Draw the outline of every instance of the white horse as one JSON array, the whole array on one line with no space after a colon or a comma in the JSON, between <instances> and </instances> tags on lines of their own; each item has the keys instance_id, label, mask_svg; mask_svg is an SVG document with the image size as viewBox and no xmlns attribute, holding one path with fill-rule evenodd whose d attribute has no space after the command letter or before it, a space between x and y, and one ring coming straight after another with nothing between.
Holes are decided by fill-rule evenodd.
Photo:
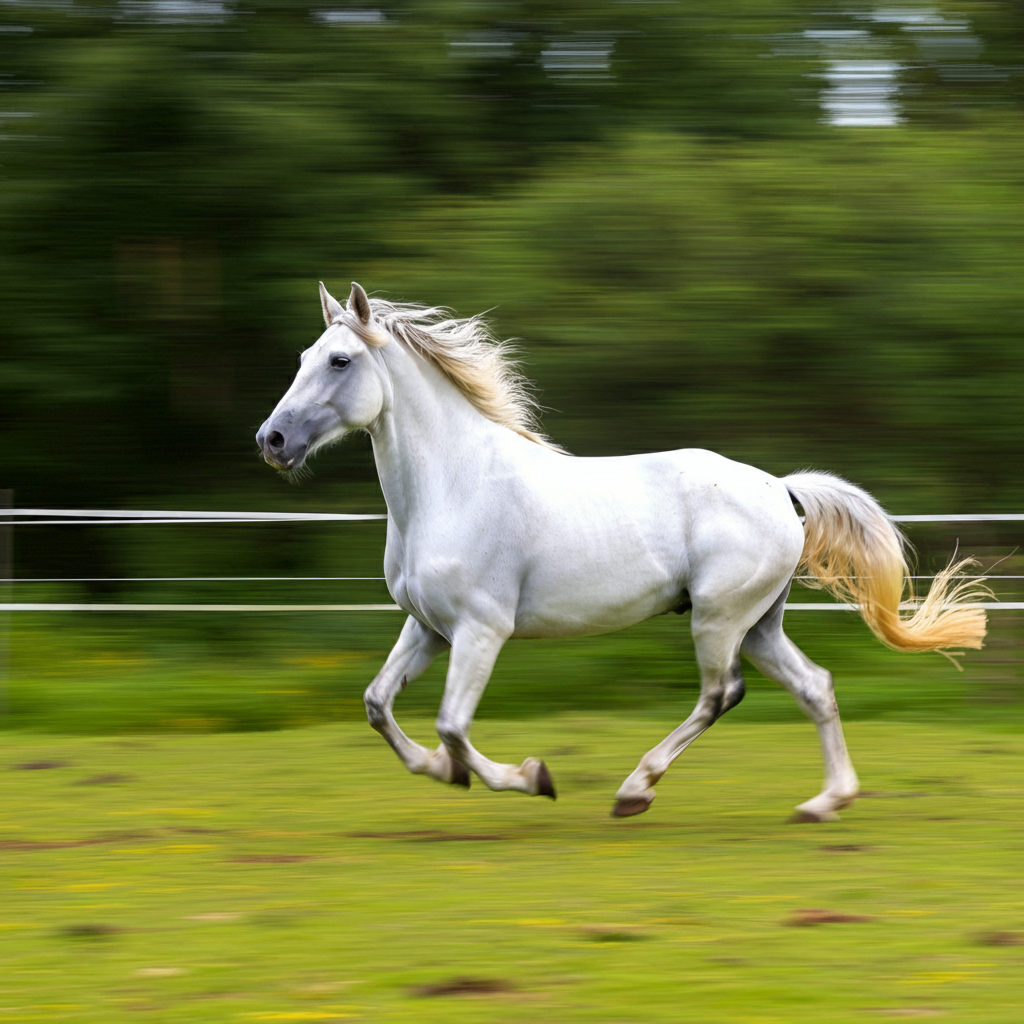
<instances>
[{"instance_id":1,"label":"white horse","mask_svg":"<svg viewBox=\"0 0 1024 1024\"><path fill-rule=\"evenodd\" d=\"M786 687L818 728L826 766L823 792L797 807L797 820L830 821L858 795L858 780L846 748L829 672L811 662L782 631L784 605L798 565L821 586L855 603L879 639L896 649L917 651L981 646L986 624L978 593L953 580L963 562L939 573L927 597L906 617L899 614L907 570L902 536L873 497L830 473L800 472L781 479L707 451L691 449L626 457L574 458L540 434L533 402L505 344L496 342L480 318L452 319L446 310L372 299L354 282L345 308L320 285L326 332L303 354L295 380L256 436L266 462L280 470L298 470L312 452L359 428L370 434L388 512L385 574L390 593L408 615L398 641L364 696L369 719L411 772L468 787L470 769L490 788L555 797L553 782L544 762L529 757L519 766L492 762L470 744L469 728L501 648L508 639L577 636L618 630L656 615L689 609L702 689L692 715L647 754L619 788L613 814L624 817L648 810L656 783L680 753L744 695L740 656ZM391 712L396 695L446 650L451 650L445 689L436 725L442 744L433 751L413 741L398 726Z\"/></svg>"}]
</instances>

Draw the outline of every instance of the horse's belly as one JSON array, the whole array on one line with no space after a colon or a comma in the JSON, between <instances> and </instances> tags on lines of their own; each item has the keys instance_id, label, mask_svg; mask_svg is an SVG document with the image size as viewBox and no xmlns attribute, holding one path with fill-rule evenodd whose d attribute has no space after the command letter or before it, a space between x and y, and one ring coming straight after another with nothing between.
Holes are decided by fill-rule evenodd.
<instances>
[{"instance_id":1,"label":"horse's belly","mask_svg":"<svg viewBox=\"0 0 1024 1024\"><path fill-rule=\"evenodd\" d=\"M686 547L678 516L664 510L669 503L654 490L627 480L625 487L578 488L553 507L541 509L528 520L534 525L523 566L515 618L515 637L549 637L593 634L617 630L679 606L687 576Z\"/></svg>"},{"instance_id":2,"label":"horse's belly","mask_svg":"<svg viewBox=\"0 0 1024 1024\"><path fill-rule=\"evenodd\" d=\"M600 608L590 607L582 614L570 608L531 609L518 616L512 639L537 639L588 636L617 631L662 613L669 609L648 603L625 607L621 606Z\"/></svg>"},{"instance_id":3,"label":"horse's belly","mask_svg":"<svg viewBox=\"0 0 1024 1024\"><path fill-rule=\"evenodd\" d=\"M528 638L591 635L621 629L679 606L683 598L683 585L678 576L663 565L655 565L641 559L630 565L602 566L600 571L532 573L522 587L516 612L514 638ZM578 566L584 570L594 566Z\"/></svg>"}]
</instances>

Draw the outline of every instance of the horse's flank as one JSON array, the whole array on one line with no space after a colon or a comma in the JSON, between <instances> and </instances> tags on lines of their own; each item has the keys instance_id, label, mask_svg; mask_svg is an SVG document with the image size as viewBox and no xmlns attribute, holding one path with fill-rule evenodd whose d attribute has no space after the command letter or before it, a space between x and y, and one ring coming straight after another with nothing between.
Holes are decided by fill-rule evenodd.
<instances>
[{"instance_id":1,"label":"horse's flank","mask_svg":"<svg viewBox=\"0 0 1024 1024\"><path fill-rule=\"evenodd\" d=\"M443 371L485 417L548 449L565 453L564 449L543 434L538 417L538 404L531 391L531 382L520 372L513 343L496 339L484 317L455 318L447 308L392 302L379 298L370 298L372 318L366 325L351 310L344 310L334 321L351 329L361 340L374 347L382 347L391 335Z\"/></svg>"}]
</instances>

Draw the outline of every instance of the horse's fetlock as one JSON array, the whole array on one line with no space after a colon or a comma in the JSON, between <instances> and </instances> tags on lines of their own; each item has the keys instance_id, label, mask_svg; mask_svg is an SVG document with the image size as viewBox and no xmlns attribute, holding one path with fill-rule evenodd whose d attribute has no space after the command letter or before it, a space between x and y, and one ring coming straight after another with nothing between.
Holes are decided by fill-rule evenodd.
<instances>
[{"instance_id":1,"label":"horse's fetlock","mask_svg":"<svg viewBox=\"0 0 1024 1024\"><path fill-rule=\"evenodd\" d=\"M830 793L833 802L836 809L841 809L852 805L860 795L859 783L855 780L854 782L835 787Z\"/></svg>"},{"instance_id":2,"label":"horse's fetlock","mask_svg":"<svg viewBox=\"0 0 1024 1024\"><path fill-rule=\"evenodd\" d=\"M647 754L641 760L636 773L633 775L640 775L644 780L647 787L653 786L661 779L667 770L667 766L662 759L649 759Z\"/></svg>"}]
</instances>

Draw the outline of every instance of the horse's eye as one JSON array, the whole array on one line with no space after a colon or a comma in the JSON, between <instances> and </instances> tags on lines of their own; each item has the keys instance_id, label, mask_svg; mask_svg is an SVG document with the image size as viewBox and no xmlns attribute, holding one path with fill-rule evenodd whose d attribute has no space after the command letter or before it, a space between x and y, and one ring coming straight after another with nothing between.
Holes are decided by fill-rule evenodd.
<instances>
[{"instance_id":1,"label":"horse's eye","mask_svg":"<svg viewBox=\"0 0 1024 1024\"><path fill-rule=\"evenodd\" d=\"M330 359L330 366L334 369L341 370L348 366L350 362L349 358L342 355L333 355Z\"/></svg>"}]
</instances>

